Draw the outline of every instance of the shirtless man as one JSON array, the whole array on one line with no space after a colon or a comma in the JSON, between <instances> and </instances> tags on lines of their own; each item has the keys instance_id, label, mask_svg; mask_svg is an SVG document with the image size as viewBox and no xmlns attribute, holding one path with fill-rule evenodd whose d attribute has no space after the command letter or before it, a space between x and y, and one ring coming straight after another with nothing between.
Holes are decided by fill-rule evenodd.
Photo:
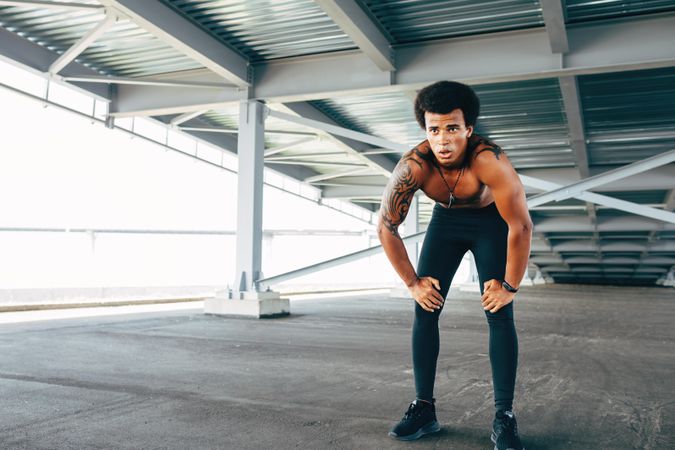
<instances>
[{"instance_id":1,"label":"shirtless man","mask_svg":"<svg viewBox=\"0 0 675 450\"><path fill-rule=\"evenodd\" d=\"M416 119L426 133L427 139L401 157L387 185L383 197L377 230L386 255L415 300L415 313L412 335L412 351L416 396L401 421L392 428L389 435L400 440L412 440L441 429L436 419L433 392L439 347L438 319L453 277L465 253L470 250L474 255L479 276L483 307L488 321L490 335L489 352L492 371L496 413L491 437L496 449L522 449L512 408L517 365L518 344L513 319L513 299L527 267L533 225L528 212L523 186L505 153L495 144L473 133L479 110L479 99L470 87L456 82L442 81L421 89L415 101ZM404 221L414 194L419 189L436 202L423 244L416 273L410 261L397 228Z\"/></svg>"}]
</instances>

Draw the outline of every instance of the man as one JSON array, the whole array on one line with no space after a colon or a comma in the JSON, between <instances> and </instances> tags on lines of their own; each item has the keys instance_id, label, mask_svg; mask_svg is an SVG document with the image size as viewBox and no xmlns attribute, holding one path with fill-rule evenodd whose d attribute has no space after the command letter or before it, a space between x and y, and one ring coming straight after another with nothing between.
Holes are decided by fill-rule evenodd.
<instances>
[{"instance_id":1,"label":"man","mask_svg":"<svg viewBox=\"0 0 675 450\"><path fill-rule=\"evenodd\" d=\"M402 156L384 192L378 223L378 235L388 259L407 286L415 302L415 314L412 335L412 351L416 396L401 421L388 433L397 439L410 440L441 430L436 418L433 391L439 347L438 319L453 277L465 253L470 250L474 255L479 276L483 307L488 321L490 338L489 351L492 373L496 411L491 438L497 449L522 449L512 406L517 364L518 344L513 319L513 300L526 270L530 249L532 222L528 212L523 186L504 152L495 144L473 133L479 110L479 99L470 87L456 82L442 81L421 89L415 101L416 120L426 132L427 140ZM398 231L398 226L404 221L414 194L419 189L436 202L423 244L416 273L410 261Z\"/></svg>"}]
</instances>

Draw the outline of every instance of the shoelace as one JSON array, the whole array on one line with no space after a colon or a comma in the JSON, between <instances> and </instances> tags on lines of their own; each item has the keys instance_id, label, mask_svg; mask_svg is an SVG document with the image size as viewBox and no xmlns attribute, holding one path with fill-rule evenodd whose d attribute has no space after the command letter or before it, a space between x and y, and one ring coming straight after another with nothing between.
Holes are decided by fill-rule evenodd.
<instances>
[{"instance_id":1,"label":"shoelace","mask_svg":"<svg viewBox=\"0 0 675 450\"><path fill-rule=\"evenodd\" d=\"M499 424L503 430L512 430L514 436L518 436L517 424L514 419L506 415L505 415L499 419Z\"/></svg>"},{"instance_id":2,"label":"shoelace","mask_svg":"<svg viewBox=\"0 0 675 450\"><path fill-rule=\"evenodd\" d=\"M404 415L404 419L409 419L414 418L421 415L421 411L422 409L421 405L411 403L408 409Z\"/></svg>"}]
</instances>

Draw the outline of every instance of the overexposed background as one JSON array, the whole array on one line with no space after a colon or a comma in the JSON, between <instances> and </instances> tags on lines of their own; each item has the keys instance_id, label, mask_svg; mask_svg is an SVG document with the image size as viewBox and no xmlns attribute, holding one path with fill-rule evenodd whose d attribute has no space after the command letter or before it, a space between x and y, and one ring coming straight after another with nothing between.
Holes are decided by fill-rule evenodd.
<instances>
[{"instance_id":1,"label":"overexposed background","mask_svg":"<svg viewBox=\"0 0 675 450\"><path fill-rule=\"evenodd\" d=\"M236 175L117 129L106 129L101 123L0 86L0 212L0 289L80 287L222 285L234 282L235 235L154 234L59 231L11 231L15 228L235 231L236 227ZM270 276L378 244L374 231L374 216L364 210L339 201L330 201L333 208L344 209L349 215L317 204L318 191L267 169L265 180L309 198L293 195L267 185L264 191L263 273ZM307 286L348 287L359 285L386 286L399 282L385 255L381 254L285 283L286 288ZM46 80L0 61L0 82L37 96L44 95ZM90 115L94 108L91 98L50 82L49 100ZM200 155L210 153L221 159L219 150L171 131L168 143L174 147L198 150ZM166 138L164 128L146 120L137 120L133 130L161 142ZM271 230L327 230L339 232L332 235L270 234ZM225 165L236 170L236 159L228 154L224 157ZM95 116L103 118L105 105L96 101ZM469 268L465 262L456 276L464 280ZM119 126L131 126L119 120Z\"/></svg>"}]
</instances>

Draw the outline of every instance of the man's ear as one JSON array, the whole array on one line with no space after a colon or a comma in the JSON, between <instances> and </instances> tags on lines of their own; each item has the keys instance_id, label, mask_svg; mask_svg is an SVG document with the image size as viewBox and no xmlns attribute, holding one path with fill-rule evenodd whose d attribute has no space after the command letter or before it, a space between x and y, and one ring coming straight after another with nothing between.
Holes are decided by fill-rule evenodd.
<instances>
[{"instance_id":1,"label":"man's ear","mask_svg":"<svg viewBox=\"0 0 675 450\"><path fill-rule=\"evenodd\" d=\"M467 139L472 136L474 129L474 127L473 126L469 126L465 128L467 128L467 130L469 130L467 135Z\"/></svg>"}]
</instances>

